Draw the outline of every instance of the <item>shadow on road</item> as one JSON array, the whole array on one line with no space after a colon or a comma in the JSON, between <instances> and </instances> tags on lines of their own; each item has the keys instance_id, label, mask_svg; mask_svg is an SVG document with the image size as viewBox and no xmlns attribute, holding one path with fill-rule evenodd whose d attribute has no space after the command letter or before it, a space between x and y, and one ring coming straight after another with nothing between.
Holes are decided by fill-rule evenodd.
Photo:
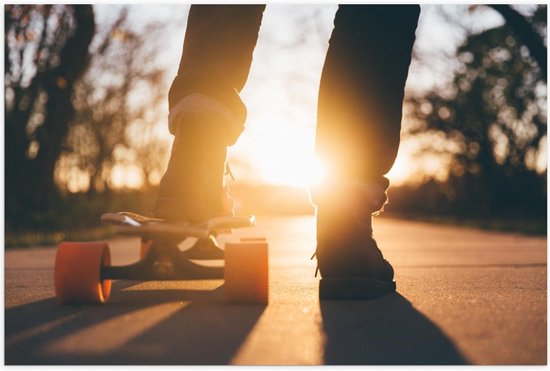
<instances>
[{"instance_id":1,"label":"shadow on road","mask_svg":"<svg viewBox=\"0 0 550 371\"><path fill-rule=\"evenodd\" d=\"M123 290L136 283L124 282L113 282L113 298L108 305L60 306L54 298L39 301L5 310L5 361L6 365L68 364L229 364L265 309L264 305L210 305L223 300L222 286L212 290L173 290L145 291ZM111 332L112 338L124 338L124 342L115 347L99 352L96 345L116 343L105 337L105 332ZM138 319L151 322L151 327L127 321L128 315L143 313ZM86 350L86 344L72 344L72 338L81 339L88 333L98 339L89 338L90 349ZM137 326L142 330L132 332L131 326ZM92 331L97 326L103 326L103 331ZM130 336L124 335L124 331L130 331ZM161 306L168 303L168 310Z\"/></svg>"},{"instance_id":2,"label":"shadow on road","mask_svg":"<svg viewBox=\"0 0 550 371\"><path fill-rule=\"evenodd\" d=\"M321 301L320 306L324 330L326 337L324 357L324 363L331 365L463 365L468 364L453 344L437 326L421 313L414 308L409 301L399 294L395 293L372 301Z\"/></svg>"},{"instance_id":3,"label":"shadow on road","mask_svg":"<svg viewBox=\"0 0 550 371\"><path fill-rule=\"evenodd\" d=\"M137 282L114 282L112 300L105 306L61 306L52 298L35 302L5 310L5 361L6 365L67 364L98 364L223 365L230 363L265 310L265 305L214 305L223 302L223 286L210 290L150 290L144 291L128 289ZM438 327L416 309L402 295L394 294L372 301L321 301L322 329L325 335L324 364L355 365L389 364L398 365L462 365L467 363L453 344Z\"/></svg>"}]
</instances>

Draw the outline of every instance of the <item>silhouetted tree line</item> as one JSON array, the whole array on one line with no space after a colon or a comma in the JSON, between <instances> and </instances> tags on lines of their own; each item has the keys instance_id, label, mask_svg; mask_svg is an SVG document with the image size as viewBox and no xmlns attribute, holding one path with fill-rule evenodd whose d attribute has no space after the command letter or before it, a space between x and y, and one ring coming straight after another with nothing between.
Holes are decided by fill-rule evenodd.
<instances>
[{"instance_id":1,"label":"silhouetted tree line","mask_svg":"<svg viewBox=\"0 0 550 371\"><path fill-rule=\"evenodd\" d=\"M5 163L5 192L6 218L8 222L17 215L48 208L57 191L54 176L55 167L63 149L63 143L69 131L70 123L75 114L72 98L74 87L90 63L89 47L95 32L94 10L91 5L74 6L64 5L5 5Z\"/></svg>"},{"instance_id":2,"label":"silhouetted tree line","mask_svg":"<svg viewBox=\"0 0 550 371\"><path fill-rule=\"evenodd\" d=\"M65 141L65 151L59 164L58 182L62 185L67 183L67 175L72 170L77 170L86 183L83 190L89 193L101 193L110 192L114 187L111 178L111 173L115 165L136 165L142 173L145 186L152 185L149 178L152 172L162 169L167 151L165 143L158 140L154 133L158 117L165 118L157 111L165 99L166 91L163 67L154 62L154 58L159 52L162 43L148 41L161 39L158 33L163 28L155 22L147 24L139 33L131 29L127 8L122 8L114 22L104 30L98 30L90 49L93 59L88 71L74 88L73 103L77 111Z\"/></svg>"},{"instance_id":3,"label":"silhouetted tree line","mask_svg":"<svg viewBox=\"0 0 550 371\"><path fill-rule=\"evenodd\" d=\"M151 22L143 32L137 33L131 29L127 8L122 8L110 25L97 30L93 7L89 5L5 5L5 191L6 225L11 228L37 227L62 213L63 197L74 182L89 193L106 192L112 188L110 172L116 164L137 165L143 174L145 185L150 184L150 175L162 168L167 150L164 143L155 139L154 130L159 104L166 92L162 67L152 62L161 44L146 42L146 37L161 38L156 34L163 28Z\"/></svg>"},{"instance_id":4,"label":"silhouetted tree line","mask_svg":"<svg viewBox=\"0 0 550 371\"><path fill-rule=\"evenodd\" d=\"M460 63L453 80L441 89L434 90L421 97L414 97L408 100L417 123L406 135L431 135L445 139L446 146L428 144L422 150L452 156L449 178L444 182L430 181L420 186L410 186L394 192L395 207L418 212L433 212L470 215L504 215L515 213L546 216L547 185L546 152L547 133L546 48L543 42L546 38L547 6L540 5L532 16L525 18L508 6L494 6L504 15L507 22L501 26L468 36L455 55Z\"/></svg>"}]
</instances>

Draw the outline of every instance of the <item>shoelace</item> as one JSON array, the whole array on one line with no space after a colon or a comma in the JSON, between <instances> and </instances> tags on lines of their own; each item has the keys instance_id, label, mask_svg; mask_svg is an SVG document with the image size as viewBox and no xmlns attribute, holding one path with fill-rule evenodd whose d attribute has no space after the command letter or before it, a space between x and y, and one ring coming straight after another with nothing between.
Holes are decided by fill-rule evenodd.
<instances>
[{"instance_id":1,"label":"shoelace","mask_svg":"<svg viewBox=\"0 0 550 371\"><path fill-rule=\"evenodd\" d=\"M226 162L225 170L225 174L223 175L229 175L232 180L235 181L235 178L231 170L228 162Z\"/></svg>"},{"instance_id":2,"label":"shoelace","mask_svg":"<svg viewBox=\"0 0 550 371\"><path fill-rule=\"evenodd\" d=\"M317 264L314 277L316 278L318 274L319 270L319 265ZM316 250L311 257L310 260L313 260L314 257L316 257L317 251L318 250Z\"/></svg>"}]
</instances>

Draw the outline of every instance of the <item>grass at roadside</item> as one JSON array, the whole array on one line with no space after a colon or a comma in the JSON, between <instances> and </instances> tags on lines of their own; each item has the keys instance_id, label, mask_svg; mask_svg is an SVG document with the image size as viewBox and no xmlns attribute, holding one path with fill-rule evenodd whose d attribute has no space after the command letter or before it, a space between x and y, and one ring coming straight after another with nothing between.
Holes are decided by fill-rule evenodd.
<instances>
[{"instance_id":1,"label":"grass at roadside","mask_svg":"<svg viewBox=\"0 0 550 371\"><path fill-rule=\"evenodd\" d=\"M109 228L103 227L95 227L97 228L81 229L70 231L55 231L51 232L39 231L29 231L7 232L5 235L5 248L19 247L54 246L64 241L100 241L100 240L112 238L114 235Z\"/></svg>"},{"instance_id":2,"label":"grass at roadside","mask_svg":"<svg viewBox=\"0 0 550 371\"><path fill-rule=\"evenodd\" d=\"M547 219L535 218L525 218L519 219L492 217L474 218L476 217L464 217L444 215L430 215L412 214L390 213L381 214L386 217L420 221L429 223L450 225L455 226L468 227L501 232L519 233L529 235L547 235Z\"/></svg>"},{"instance_id":3,"label":"grass at roadside","mask_svg":"<svg viewBox=\"0 0 550 371\"><path fill-rule=\"evenodd\" d=\"M84 194L67 194L60 196L52 208L46 211L32 213L16 219L14 216L6 221L4 238L6 248L36 246L54 246L63 241L96 241L113 237L113 233L110 227L100 223L100 216L106 212L132 211L144 214L151 210L154 199L154 191L144 192L128 191L126 192L112 192L105 194L88 195Z\"/></svg>"}]
</instances>

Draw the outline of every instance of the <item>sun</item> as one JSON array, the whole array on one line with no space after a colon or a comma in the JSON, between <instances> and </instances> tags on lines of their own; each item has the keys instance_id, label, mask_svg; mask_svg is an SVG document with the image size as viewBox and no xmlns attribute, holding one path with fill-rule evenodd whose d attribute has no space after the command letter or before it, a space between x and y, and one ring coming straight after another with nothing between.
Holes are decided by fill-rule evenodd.
<instances>
[{"instance_id":1,"label":"sun","mask_svg":"<svg viewBox=\"0 0 550 371\"><path fill-rule=\"evenodd\" d=\"M233 153L237 157L244 159L250 164L250 172L242 175L249 179L255 179L261 183L266 184L307 188L322 181L326 174L325 166L314 156L315 125L298 125L283 117L269 116L259 116L251 121L239 141Z\"/></svg>"},{"instance_id":2,"label":"sun","mask_svg":"<svg viewBox=\"0 0 550 371\"><path fill-rule=\"evenodd\" d=\"M259 164L262 181L270 184L291 186L305 188L322 183L326 175L326 170L322 163L310 153L306 151L299 150L292 152L286 151L283 153L274 153L270 156L264 156L261 163Z\"/></svg>"}]
</instances>

